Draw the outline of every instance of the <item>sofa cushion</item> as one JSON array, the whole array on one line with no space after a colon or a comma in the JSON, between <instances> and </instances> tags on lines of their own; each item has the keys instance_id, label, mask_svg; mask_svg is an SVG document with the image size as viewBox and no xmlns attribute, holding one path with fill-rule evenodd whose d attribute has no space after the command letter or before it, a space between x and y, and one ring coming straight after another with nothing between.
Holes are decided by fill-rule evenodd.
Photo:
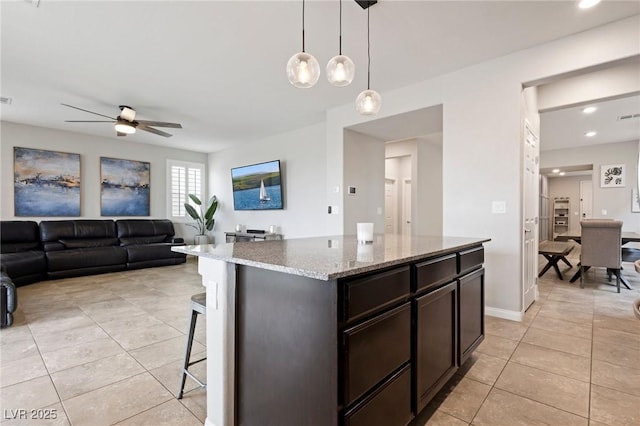
<instances>
[{"instance_id":1,"label":"sofa cushion","mask_svg":"<svg viewBox=\"0 0 640 426\"><path fill-rule=\"evenodd\" d=\"M105 247L85 248L46 252L48 268L48 272L70 270L75 270L100 266L125 265L127 260L127 252L123 247L117 246L109 246Z\"/></svg>"},{"instance_id":2,"label":"sofa cushion","mask_svg":"<svg viewBox=\"0 0 640 426\"><path fill-rule=\"evenodd\" d=\"M172 251L171 248L175 244L167 243L159 243L161 244L139 245L130 245L125 247L127 251L128 263L142 262L151 260L177 258L186 258L186 255Z\"/></svg>"},{"instance_id":3,"label":"sofa cushion","mask_svg":"<svg viewBox=\"0 0 640 426\"><path fill-rule=\"evenodd\" d=\"M165 219L122 219L116 221L117 237L122 240L122 238L141 237L161 235L165 235L165 237L173 237L175 234L173 223L169 220Z\"/></svg>"},{"instance_id":4,"label":"sofa cushion","mask_svg":"<svg viewBox=\"0 0 640 426\"><path fill-rule=\"evenodd\" d=\"M160 235L141 237L120 238L120 243L124 246L142 244L146 244L161 243L165 241L167 237L164 233Z\"/></svg>"},{"instance_id":5,"label":"sofa cushion","mask_svg":"<svg viewBox=\"0 0 640 426\"><path fill-rule=\"evenodd\" d=\"M118 238L94 238L92 239L62 239L58 241L63 244L66 249L89 248L102 247L118 245Z\"/></svg>"},{"instance_id":6,"label":"sofa cushion","mask_svg":"<svg viewBox=\"0 0 640 426\"><path fill-rule=\"evenodd\" d=\"M38 224L33 221L0 221L0 240L1 238L0 252L5 253L10 253L40 249L40 244Z\"/></svg>"},{"instance_id":7,"label":"sofa cushion","mask_svg":"<svg viewBox=\"0 0 640 426\"><path fill-rule=\"evenodd\" d=\"M110 238L116 238L115 222L112 220L62 220L60 221L42 221L40 224L40 238L42 242L55 242L60 240Z\"/></svg>"},{"instance_id":8,"label":"sofa cushion","mask_svg":"<svg viewBox=\"0 0 640 426\"><path fill-rule=\"evenodd\" d=\"M35 250L17 253L4 253L0 254L0 262L3 268L17 286L30 283L41 280L46 275L47 265L44 251Z\"/></svg>"}]
</instances>

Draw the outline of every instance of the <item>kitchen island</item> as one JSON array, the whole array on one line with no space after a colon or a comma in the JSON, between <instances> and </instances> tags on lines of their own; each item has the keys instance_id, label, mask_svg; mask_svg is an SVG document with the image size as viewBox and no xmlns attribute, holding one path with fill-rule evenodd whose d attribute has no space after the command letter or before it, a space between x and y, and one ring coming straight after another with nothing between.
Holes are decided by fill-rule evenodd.
<instances>
[{"instance_id":1,"label":"kitchen island","mask_svg":"<svg viewBox=\"0 0 640 426\"><path fill-rule=\"evenodd\" d=\"M490 239L453 237L405 237L398 235L376 235L372 244L358 244L354 235L178 247L172 250L198 257L198 266L207 294L207 425L223 426L238 425L353 425L407 425L416 416L451 377L484 338L484 243Z\"/></svg>"}]
</instances>

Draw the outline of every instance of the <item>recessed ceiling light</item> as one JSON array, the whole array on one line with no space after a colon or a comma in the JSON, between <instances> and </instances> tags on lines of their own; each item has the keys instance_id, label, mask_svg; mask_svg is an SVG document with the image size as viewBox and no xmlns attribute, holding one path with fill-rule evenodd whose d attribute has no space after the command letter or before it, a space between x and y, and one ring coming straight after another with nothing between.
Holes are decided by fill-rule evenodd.
<instances>
[{"instance_id":1,"label":"recessed ceiling light","mask_svg":"<svg viewBox=\"0 0 640 426\"><path fill-rule=\"evenodd\" d=\"M561 176L563 176L567 173L563 172L560 172L559 175Z\"/></svg>"},{"instance_id":2,"label":"recessed ceiling light","mask_svg":"<svg viewBox=\"0 0 640 426\"><path fill-rule=\"evenodd\" d=\"M595 131L589 131L585 133L585 136L588 137L593 137L598 133Z\"/></svg>"},{"instance_id":3,"label":"recessed ceiling light","mask_svg":"<svg viewBox=\"0 0 640 426\"><path fill-rule=\"evenodd\" d=\"M560 172L560 169L553 169L552 171L553 173L557 173Z\"/></svg>"},{"instance_id":4,"label":"recessed ceiling light","mask_svg":"<svg viewBox=\"0 0 640 426\"><path fill-rule=\"evenodd\" d=\"M597 110L597 107L593 106L587 106L589 107L585 107L582 111L586 114L590 114Z\"/></svg>"},{"instance_id":5,"label":"recessed ceiling light","mask_svg":"<svg viewBox=\"0 0 640 426\"><path fill-rule=\"evenodd\" d=\"M594 6L600 2L600 0L580 0L578 6L578 7L582 9L586 9L590 8Z\"/></svg>"}]
</instances>

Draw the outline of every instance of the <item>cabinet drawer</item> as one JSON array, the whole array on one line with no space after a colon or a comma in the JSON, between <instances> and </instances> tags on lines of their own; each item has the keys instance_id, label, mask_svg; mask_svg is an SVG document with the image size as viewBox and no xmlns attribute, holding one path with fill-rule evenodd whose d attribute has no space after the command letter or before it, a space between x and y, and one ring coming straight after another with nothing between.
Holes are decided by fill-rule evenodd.
<instances>
[{"instance_id":1,"label":"cabinet drawer","mask_svg":"<svg viewBox=\"0 0 640 426\"><path fill-rule=\"evenodd\" d=\"M459 266L458 271L460 275L478 268L484 263L484 251L483 247L477 247L472 249L461 251L459 254Z\"/></svg>"},{"instance_id":2,"label":"cabinet drawer","mask_svg":"<svg viewBox=\"0 0 640 426\"><path fill-rule=\"evenodd\" d=\"M400 371L368 398L345 415L344 426L370 426L374 425L395 426L405 426L412 420L413 416L411 409L411 367L408 365Z\"/></svg>"},{"instance_id":3,"label":"cabinet drawer","mask_svg":"<svg viewBox=\"0 0 640 426\"><path fill-rule=\"evenodd\" d=\"M457 274L457 265L456 254L452 254L450 255L415 264L416 272L416 286L415 291L417 292L446 283L454 279Z\"/></svg>"},{"instance_id":4,"label":"cabinet drawer","mask_svg":"<svg viewBox=\"0 0 640 426\"><path fill-rule=\"evenodd\" d=\"M344 341L343 376L343 392L344 406L347 406L384 379L410 359L411 347L411 310L408 302L401 306L345 331L343 335Z\"/></svg>"},{"instance_id":5,"label":"cabinet drawer","mask_svg":"<svg viewBox=\"0 0 640 426\"><path fill-rule=\"evenodd\" d=\"M357 279L343 282L343 299L342 320L348 322L379 310L395 302L408 298L410 291L410 271L409 266L403 267Z\"/></svg>"}]
</instances>

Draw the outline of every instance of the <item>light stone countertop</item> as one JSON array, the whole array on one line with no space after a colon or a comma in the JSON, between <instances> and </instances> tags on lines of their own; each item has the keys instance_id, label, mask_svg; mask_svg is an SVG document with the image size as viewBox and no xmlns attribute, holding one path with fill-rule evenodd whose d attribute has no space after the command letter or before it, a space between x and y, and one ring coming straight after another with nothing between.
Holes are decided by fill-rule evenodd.
<instances>
[{"instance_id":1,"label":"light stone countertop","mask_svg":"<svg viewBox=\"0 0 640 426\"><path fill-rule=\"evenodd\" d=\"M171 249L177 252L271 270L327 281L427 258L454 251L463 250L491 240L487 238L441 237L389 235L376 234L372 244L358 244L354 235L304 238L273 241L242 242L218 244L177 246Z\"/></svg>"}]
</instances>

